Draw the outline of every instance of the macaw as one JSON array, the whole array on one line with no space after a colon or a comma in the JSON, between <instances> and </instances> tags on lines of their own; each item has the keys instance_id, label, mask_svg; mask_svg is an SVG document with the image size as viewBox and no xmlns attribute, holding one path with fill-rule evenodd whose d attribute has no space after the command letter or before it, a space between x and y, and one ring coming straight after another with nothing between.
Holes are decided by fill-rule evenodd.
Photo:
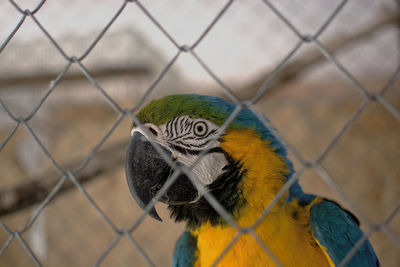
<instances>
[{"instance_id":1,"label":"macaw","mask_svg":"<svg viewBox=\"0 0 400 267\"><path fill-rule=\"evenodd\" d=\"M230 215L240 227L249 228L254 224L275 196L293 174L293 166L281 141L258 118L250 109L243 108L229 126L222 130L221 126L237 106L221 98L201 95L171 95L151 102L139 111L137 117L143 125L133 125L127 151L125 168L128 185L135 200L141 208L145 208L175 171L151 143L156 142L164 155L168 155L175 164L191 168L194 179L210 193ZM338 266L345 256L363 235L356 217L333 201L304 193L297 180L263 219L253 230L283 266ZM201 193L185 174L182 172L158 200L167 204L171 215L177 222L186 221L187 229L176 242L172 265L177 267L192 266L211 266L237 234L237 229L226 222ZM241 235L220 260L217 266L276 266L276 262L266 253L252 235L246 233ZM368 239L358 249L346 266L379 266L379 262ZM161 220L153 206L149 213L153 218ZM198 159L200 153L204 154L202 158Z\"/></svg>"}]
</instances>

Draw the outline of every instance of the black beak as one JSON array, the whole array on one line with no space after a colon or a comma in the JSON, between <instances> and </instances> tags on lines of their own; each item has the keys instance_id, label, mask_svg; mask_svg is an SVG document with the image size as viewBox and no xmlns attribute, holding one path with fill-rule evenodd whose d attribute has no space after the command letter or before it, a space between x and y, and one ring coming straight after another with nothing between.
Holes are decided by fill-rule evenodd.
<instances>
[{"instance_id":1,"label":"black beak","mask_svg":"<svg viewBox=\"0 0 400 267\"><path fill-rule=\"evenodd\" d=\"M168 177L169 175L169 166L162 158L145 136L138 132L134 132L128 145L125 166L126 176L129 188L135 200L142 209L144 209L165 182L166 178L162 171L168 171ZM162 221L153 206L149 213L150 216L157 220ZM169 156L172 153L165 149L164 150Z\"/></svg>"},{"instance_id":2,"label":"black beak","mask_svg":"<svg viewBox=\"0 0 400 267\"><path fill-rule=\"evenodd\" d=\"M129 188L135 200L143 210L156 194L162 187L173 172L171 168L144 135L135 131L128 145L125 164L126 176ZM178 205L190 202L197 199L198 193L196 189L186 175L181 174L170 187L161 197L159 201L172 205ZM154 207L150 210L149 215L155 219L162 221ZM172 158L172 153L166 147L161 146L165 153Z\"/></svg>"}]
</instances>

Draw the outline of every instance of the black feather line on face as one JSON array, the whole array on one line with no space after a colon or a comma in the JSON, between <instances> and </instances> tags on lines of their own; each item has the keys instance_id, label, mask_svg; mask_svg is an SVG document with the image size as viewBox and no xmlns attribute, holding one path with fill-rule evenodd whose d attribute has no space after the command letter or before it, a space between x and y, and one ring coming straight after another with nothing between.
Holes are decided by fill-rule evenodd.
<instances>
[{"instance_id":1,"label":"black feather line on face","mask_svg":"<svg viewBox=\"0 0 400 267\"><path fill-rule=\"evenodd\" d=\"M240 183L245 172L239 162L235 161L224 152L226 158L229 164L224 168L225 172L218 177L214 182L207 186L209 191L224 208L231 214L235 215L237 212L246 202L242 196L237 184ZM174 218L176 222L186 221L189 228L194 229L198 227L203 223L209 222L214 226L227 224L208 202L203 196L196 203L187 203L179 205L169 205L168 208L171 213L171 218ZM214 153L221 151L213 151Z\"/></svg>"},{"instance_id":2,"label":"black feather line on face","mask_svg":"<svg viewBox=\"0 0 400 267\"><path fill-rule=\"evenodd\" d=\"M191 149L185 148L180 146L169 143L170 148L184 155L199 155L202 151L203 150ZM207 154L216 153L223 153L223 150L219 147L215 147L208 150Z\"/></svg>"}]
</instances>

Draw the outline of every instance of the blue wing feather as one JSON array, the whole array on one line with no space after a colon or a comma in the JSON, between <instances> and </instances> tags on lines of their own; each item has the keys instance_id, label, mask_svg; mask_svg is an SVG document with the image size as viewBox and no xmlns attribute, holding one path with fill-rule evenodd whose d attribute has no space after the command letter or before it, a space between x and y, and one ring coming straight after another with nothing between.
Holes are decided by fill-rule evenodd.
<instances>
[{"instance_id":1,"label":"blue wing feather","mask_svg":"<svg viewBox=\"0 0 400 267\"><path fill-rule=\"evenodd\" d=\"M315 238L317 239L320 244L326 248L326 251L332 261L335 265L339 265L352 248L363 235L362 231L359 227L357 219L349 212L341 208L339 205L331 201L325 200L315 204L311 207L310 214L311 227ZM358 250L356 253L346 265L348 267L359 267L380 266L379 262L369 241L367 240Z\"/></svg>"},{"instance_id":2,"label":"blue wing feather","mask_svg":"<svg viewBox=\"0 0 400 267\"><path fill-rule=\"evenodd\" d=\"M197 239L190 232L186 231L180 236L180 237L177 242L175 247L172 264L173 267L191 267L193 266L196 259L195 254L196 249L197 251Z\"/></svg>"}]
</instances>

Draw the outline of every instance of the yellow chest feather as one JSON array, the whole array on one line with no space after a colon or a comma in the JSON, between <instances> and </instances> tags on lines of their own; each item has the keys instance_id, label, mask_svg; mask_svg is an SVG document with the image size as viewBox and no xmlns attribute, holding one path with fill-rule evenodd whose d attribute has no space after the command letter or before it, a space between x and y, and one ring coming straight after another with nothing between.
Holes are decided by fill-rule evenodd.
<instances>
[{"instance_id":1,"label":"yellow chest feather","mask_svg":"<svg viewBox=\"0 0 400 267\"><path fill-rule=\"evenodd\" d=\"M330 261L322 250L312 237L310 229L307 225L302 225L284 213L272 211L258 226L255 231L260 238L280 262L284 266L332 266ZM194 233L197 237L198 255L197 266L211 266L218 257L235 237L238 233L236 229L228 226L222 227L212 227L208 225L202 227ZM219 262L218 266L276 266L275 262L273 261L255 239L249 234L242 234ZM255 221L256 216L252 216L244 220L238 220L241 227L249 226L250 220L254 220L251 224Z\"/></svg>"}]
</instances>

